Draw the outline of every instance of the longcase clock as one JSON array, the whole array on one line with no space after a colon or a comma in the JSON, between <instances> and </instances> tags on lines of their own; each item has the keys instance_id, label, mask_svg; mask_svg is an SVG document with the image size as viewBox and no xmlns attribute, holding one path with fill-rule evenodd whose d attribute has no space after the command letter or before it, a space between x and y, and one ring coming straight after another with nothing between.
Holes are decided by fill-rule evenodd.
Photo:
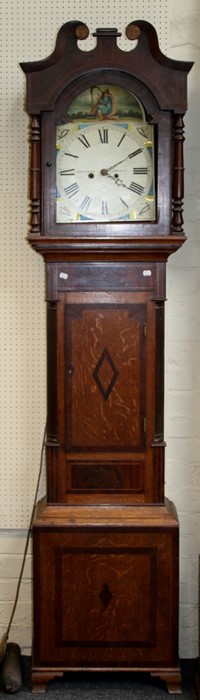
<instances>
[{"instance_id":1,"label":"longcase clock","mask_svg":"<svg viewBox=\"0 0 200 700\"><path fill-rule=\"evenodd\" d=\"M80 50L78 43L90 33L84 23L72 21L65 24L59 32L54 52L46 60L21 64L27 78L27 109L31 116L31 219L29 242L44 258L46 271L48 366L47 497L38 504L33 527L34 625L32 673L33 691L44 690L48 680L69 670L147 671L164 679L170 692L181 692L181 680L178 657L178 520L174 506L164 498L164 456L163 419L164 397L164 314L166 261L184 242L183 219L183 150L187 76L192 64L170 60L161 53L154 28L144 20L130 23L126 30L127 38L136 40L136 47L125 53L117 47L117 29L97 29L96 48L90 52Z\"/></svg>"}]
</instances>

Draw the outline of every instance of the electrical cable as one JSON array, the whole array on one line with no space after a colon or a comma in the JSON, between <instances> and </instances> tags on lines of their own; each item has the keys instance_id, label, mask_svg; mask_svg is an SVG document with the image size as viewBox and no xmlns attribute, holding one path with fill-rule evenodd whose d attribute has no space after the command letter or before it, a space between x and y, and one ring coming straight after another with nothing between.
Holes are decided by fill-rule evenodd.
<instances>
[{"instance_id":1,"label":"electrical cable","mask_svg":"<svg viewBox=\"0 0 200 700\"><path fill-rule=\"evenodd\" d=\"M43 457L45 445L46 432L47 428L47 422L46 420L44 431L41 451L40 458L40 464L38 476L35 493L34 501L32 509L30 521L28 529L27 537L24 551L22 563L20 572L16 591L15 598L10 618L6 632L0 641L0 663L2 663L5 653L10 630L16 609L18 600L21 583L25 564L28 547L31 534L38 494L43 464Z\"/></svg>"}]
</instances>

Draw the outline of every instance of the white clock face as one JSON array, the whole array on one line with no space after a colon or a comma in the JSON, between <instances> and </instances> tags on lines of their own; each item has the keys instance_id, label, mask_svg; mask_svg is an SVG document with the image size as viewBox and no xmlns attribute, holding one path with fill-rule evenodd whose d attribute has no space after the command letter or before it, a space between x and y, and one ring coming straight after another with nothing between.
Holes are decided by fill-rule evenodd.
<instances>
[{"instance_id":1,"label":"white clock face","mask_svg":"<svg viewBox=\"0 0 200 700\"><path fill-rule=\"evenodd\" d=\"M93 221L105 222L129 220L136 221L155 221L154 162L153 127L132 121L114 122L107 120L99 121L92 123L70 123L57 127L57 208L56 219L57 223Z\"/></svg>"}]
</instances>

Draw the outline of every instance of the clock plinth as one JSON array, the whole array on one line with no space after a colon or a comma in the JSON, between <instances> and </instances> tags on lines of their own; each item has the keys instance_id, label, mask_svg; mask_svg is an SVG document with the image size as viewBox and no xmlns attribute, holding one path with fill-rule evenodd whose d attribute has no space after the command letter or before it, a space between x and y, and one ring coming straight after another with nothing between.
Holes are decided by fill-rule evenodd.
<instances>
[{"instance_id":1,"label":"clock plinth","mask_svg":"<svg viewBox=\"0 0 200 700\"><path fill-rule=\"evenodd\" d=\"M181 693L181 679L178 659L178 583L179 527L175 508L164 496L164 316L166 261L184 242L183 217L183 118L186 108L186 79L192 64L170 60L160 52L155 31L147 22L137 21L127 27L127 37L138 39L137 48L125 53L117 47L117 29L96 30L97 47L91 52L81 52L76 42L88 36L87 26L80 22L69 22L60 29L54 53L47 60L21 65L27 76L27 109L32 116L31 137L31 195L32 206L29 242L44 258L46 270L48 357L48 416L46 450L47 460L47 499L38 505L33 526L34 630L32 673L33 692L44 691L49 680L68 671L145 671L166 681L169 692Z\"/></svg>"},{"instance_id":2,"label":"clock plinth","mask_svg":"<svg viewBox=\"0 0 200 700\"><path fill-rule=\"evenodd\" d=\"M152 506L113 506L108 508L104 506L49 506L44 502L39 505L33 531L34 553L34 591L35 627L33 651L33 682L35 689L42 678L45 686L45 674L61 672L67 670L88 671L145 671L166 680L167 686L180 687L180 673L177 654L178 596L178 520L171 502ZM51 572L47 581L47 571ZM45 605L40 603L45 599Z\"/></svg>"}]
</instances>

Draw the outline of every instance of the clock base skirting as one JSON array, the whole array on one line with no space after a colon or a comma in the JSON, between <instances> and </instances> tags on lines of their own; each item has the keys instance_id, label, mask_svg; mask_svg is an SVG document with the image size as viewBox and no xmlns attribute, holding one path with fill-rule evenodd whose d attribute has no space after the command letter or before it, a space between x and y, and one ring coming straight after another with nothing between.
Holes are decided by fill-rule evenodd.
<instances>
[{"instance_id":1,"label":"clock base skirting","mask_svg":"<svg viewBox=\"0 0 200 700\"><path fill-rule=\"evenodd\" d=\"M169 694L182 694L182 688L181 683L182 681L179 665L177 668L157 668L153 669L149 668L129 668L125 669L117 668L107 669L101 668L93 669L71 668L73 669L46 668L42 669L32 668L32 693L45 693L48 682L57 678L62 678L66 671L73 672L74 670L77 672L89 671L96 672L111 672L118 673L122 671L124 672L133 673L144 672L150 674L154 678L159 678L165 682L168 690Z\"/></svg>"}]
</instances>

